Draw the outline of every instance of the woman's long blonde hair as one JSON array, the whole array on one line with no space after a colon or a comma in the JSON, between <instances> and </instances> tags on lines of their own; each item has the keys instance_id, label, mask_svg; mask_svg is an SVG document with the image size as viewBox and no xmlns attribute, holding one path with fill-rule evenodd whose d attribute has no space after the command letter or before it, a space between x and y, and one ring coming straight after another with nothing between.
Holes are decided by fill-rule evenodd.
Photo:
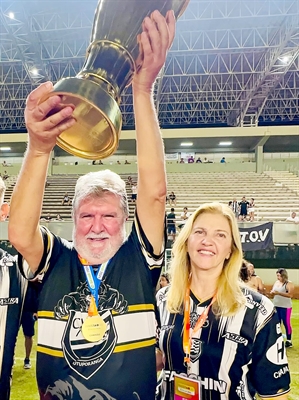
<instances>
[{"instance_id":1,"label":"woman's long blonde hair","mask_svg":"<svg viewBox=\"0 0 299 400\"><path fill-rule=\"evenodd\" d=\"M171 280L171 285L168 294L167 303L167 307L170 312L175 313L182 312L184 299L188 283L191 270L190 258L187 249L187 242L192 230L194 223L198 216L205 213L218 214L224 216L228 221L231 229L232 241L231 254L228 260L225 260L221 275L218 279L217 290L217 301L213 306L213 310L215 314L229 316L234 315L241 306L245 304L245 298L241 290L239 275L243 256L239 230L235 216L231 209L226 205L219 203L207 203L198 208L187 221L184 227L179 234L175 241L172 252L173 254L170 268Z\"/></svg>"}]
</instances>

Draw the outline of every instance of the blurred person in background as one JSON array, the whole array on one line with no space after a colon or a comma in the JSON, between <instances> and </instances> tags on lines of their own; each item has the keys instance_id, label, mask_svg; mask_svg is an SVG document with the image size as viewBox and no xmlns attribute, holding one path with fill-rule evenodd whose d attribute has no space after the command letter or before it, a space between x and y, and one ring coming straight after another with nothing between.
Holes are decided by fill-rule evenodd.
<instances>
[{"instance_id":1,"label":"blurred person in background","mask_svg":"<svg viewBox=\"0 0 299 400\"><path fill-rule=\"evenodd\" d=\"M180 216L181 221L180 222L178 226L181 230L184 226L187 220L190 216L192 214L188 211L188 207L184 207L183 211Z\"/></svg>"},{"instance_id":2,"label":"blurred person in background","mask_svg":"<svg viewBox=\"0 0 299 400\"><path fill-rule=\"evenodd\" d=\"M248 284L248 283L250 279L249 271L247 265L248 264L247 260L243 259L240 271L239 276L242 282Z\"/></svg>"},{"instance_id":3,"label":"blurred person in background","mask_svg":"<svg viewBox=\"0 0 299 400\"><path fill-rule=\"evenodd\" d=\"M284 325L286 334L286 338L285 347L292 347L292 328L291 323L292 303L291 298L292 300L294 289L294 284L288 280L288 274L285 268L281 268L276 271L276 275L277 279L272 288L270 295L274 296L273 299L273 303L275 306L278 314L279 320Z\"/></svg>"},{"instance_id":4,"label":"blurred person in background","mask_svg":"<svg viewBox=\"0 0 299 400\"><path fill-rule=\"evenodd\" d=\"M290 222L299 223L299 218L296 213L297 212L292 212L290 216L285 220L288 222Z\"/></svg>"},{"instance_id":5,"label":"blurred person in background","mask_svg":"<svg viewBox=\"0 0 299 400\"><path fill-rule=\"evenodd\" d=\"M170 283L170 279L168 274L166 273L162 273L164 274L161 274L159 282L160 289L169 285Z\"/></svg>"},{"instance_id":6,"label":"blurred person in background","mask_svg":"<svg viewBox=\"0 0 299 400\"><path fill-rule=\"evenodd\" d=\"M171 208L170 213L168 213L166 217L167 223L167 234L171 237L172 241L173 242L174 242L176 235L176 216L174 208Z\"/></svg>"},{"instance_id":7,"label":"blurred person in background","mask_svg":"<svg viewBox=\"0 0 299 400\"><path fill-rule=\"evenodd\" d=\"M37 297L38 293L39 277L34 281L29 281L28 284L21 321L21 324L25 340L25 357L23 367L25 369L31 369L31 364L30 357L33 345L33 338L35 334L35 328L34 330L35 322L37 319Z\"/></svg>"},{"instance_id":8,"label":"blurred person in background","mask_svg":"<svg viewBox=\"0 0 299 400\"><path fill-rule=\"evenodd\" d=\"M253 222L255 217L255 202L254 198L251 198L249 202L248 208L249 218L250 216L250 221Z\"/></svg>"},{"instance_id":9,"label":"blurred person in background","mask_svg":"<svg viewBox=\"0 0 299 400\"><path fill-rule=\"evenodd\" d=\"M244 260L247 264L247 266L249 274L249 278L248 285L253 289L257 291L262 294L266 293L265 292L265 289L264 284L262 280L255 272L254 265L248 261Z\"/></svg>"},{"instance_id":10,"label":"blurred person in background","mask_svg":"<svg viewBox=\"0 0 299 400\"><path fill-rule=\"evenodd\" d=\"M17 266L17 256L13 256L0 248L0 400L9 400L10 396L12 375L12 370L14 359L14 355L17 336L20 325L23 308L27 287L27 282L20 272ZM8 204L3 202L6 186L0 177L0 209L1 221L5 221L9 212L9 208Z\"/></svg>"},{"instance_id":11,"label":"blurred person in background","mask_svg":"<svg viewBox=\"0 0 299 400\"><path fill-rule=\"evenodd\" d=\"M169 195L168 197L169 201L169 205L172 206L176 206L176 196L174 192L172 191Z\"/></svg>"}]
</instances>

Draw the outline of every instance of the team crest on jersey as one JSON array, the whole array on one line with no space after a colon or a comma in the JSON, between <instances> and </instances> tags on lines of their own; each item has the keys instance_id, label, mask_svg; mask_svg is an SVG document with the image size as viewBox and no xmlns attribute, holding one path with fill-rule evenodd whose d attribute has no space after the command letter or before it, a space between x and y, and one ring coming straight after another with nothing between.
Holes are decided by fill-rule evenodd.
<instances>
[{"instance_id":1,"label":"team crest on jersey","mask_svg":"<svg viewBox=\"0 0 299 400\"><path fill-rule=\"evenodd\" d=\"M201 354L202 350L202 342L200 339L196 338L192 338L190 353L190 359L192 363L195 363L199 358Z\"/></svg>"},{"instance_id":2,"label":"team crest on jersey","mask_svg":"<svg viewBox=\"0 0 299 400\"><path fill-rule=\"evenodd\" d=\"M190 313L190 325L193 330L194 328L195 327L199 317L199 314L196 312L194 311ZM209 321L207 318L202 327L205 328L209 326Z\"/></svg>"},{"instance_id":3,"label":"team crest on jersey","mask_svg":"<svg viewBox=\"0 0 299 400\"><path fill-rule=\"evenodd\" d=\"M14 257L7 253L4 253L3 257L1 258L0 259L0 267L9 267L13 266L14 261Z\"/></svg>"},{"instance_id":4,"label":"team crest on jersey","mask_svg":"<svg viewBox=\"0 0 299 400\"><path fill-rule=\"evenodd\" d=\"M98 310L99 314L106 323L106 331L102 339L97 342L89 342L82 336L82 325L87 316L91 295L86 281L78 287L76 292L69 293L60 300L54 309L55 318L60 319L68 315L67 323L62 338L62 349L66 360L70 367L78 374L87 380L98 371L105 363L114 350L117 340L117 335L112 314L112 310L120 314L127 312L127 302L119 292L103 282L98 295Z\"/></svg>"}]
</instances>

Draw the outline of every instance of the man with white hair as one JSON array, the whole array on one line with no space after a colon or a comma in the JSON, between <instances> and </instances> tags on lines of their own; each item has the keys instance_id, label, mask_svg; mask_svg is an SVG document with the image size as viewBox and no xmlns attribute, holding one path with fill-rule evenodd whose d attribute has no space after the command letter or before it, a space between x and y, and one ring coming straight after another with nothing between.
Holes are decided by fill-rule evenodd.
<instances>
[{"instance_id":1,"label":"man with white hair","mask_svg":"<svg viewBox=\"0 0 299 400\"><path fill-rule=\"evenodd\" d=\"M21 315L27 287L27 282L21 275L17 267L16 258L0 248L0 396L1 400L8 400L10 396L11 378L16 340L21 320ZM6 187L1 177L0 180L0 220L4 221L8 215L9 209L9 205L3 202Z\"/></svg>"},{"instance_id":2,"label":"man with white hair","mask_svg":"<svg viewBox=\"0 0 299 400\"><path fill-rule=\"evenodd\" d=\"M165 18L156 10L149 18L145 18L140 43L143 50L144 60L141 69L133 75L133 95L137 141L138 187L135 218L131 234L125 238L125 223L128 217L128 208L125 184L118 175L108 170L90 173L78 179L73 200L73 244L53 234L39 223L48 164L52 150L60 133L73 125L72 107L67 106L53 113L62 100L56 95L40 103L53 88L51 83L43 84L28 96L25 117L29 137L28 146L11 201L11 214L9 227L10 239L22 256L21 268L29 279L39 273L44 273L38 308L38 337L37 376L40 398L45 400L61 398L84 399L90 398L90 393L99 393L97 398L125 400L154 400L156 387L154 289L158 281L164 256L166 179L163 144L152 97L153 84L166 58L167 51L173 40L175 28L174 13L168 12Z\"/></svg>"}]
</instances>

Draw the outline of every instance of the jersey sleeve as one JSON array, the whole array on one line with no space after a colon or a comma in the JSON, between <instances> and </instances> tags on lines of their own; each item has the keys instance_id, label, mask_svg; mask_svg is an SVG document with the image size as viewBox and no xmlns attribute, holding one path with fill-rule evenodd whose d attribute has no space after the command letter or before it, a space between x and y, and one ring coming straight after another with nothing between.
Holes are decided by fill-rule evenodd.
<instances>
[{"instance_id":1,"label":"jersey sleeve","mask_svg":"<svg viewBox=\"0 0 299 400\"><path fill-rule=\"evenodd\" d=\"M261 398L278 396L289 392L290 388L290 376L284 341L281 332L280 324L275 309L272 314L258 333L256 337L253 352L253 356L251 368L251 380L258 393Z\"/></svg>"},{"instance_id":2,"label":"jersey sleeve","mask_svg":"<svg viewBox=\"0 0 299 400\"><path fill-rule=\"evenodd\" d=\"M136 235L143 255L146 261L148 267L151 273L153 284L155 286L157 285L160 274L164 261L166 242L167 238L166 231L166 224L164 220L164 234L163 241L161 244L161 249L160 254L154 254L152 246L148 240L142 228L138 218L137 213L136 212L135 216L132 229L132 233Z\"/></svg>"},{"instance_id":3,"label":"jersey sleeve","mask_svg":"<svg viewBox=\"0 0 299 400\"><path fill-rule=\"evenodd\" d=\"M21 273L26 279L30 280L34 279L38 275L46 273L49 267L54 245L54 236L46 227L42 226L40 227L43 239L44 247L42 258L37 270L34 274L30 269L30 267L26 261L20 253L18 255L18 265Z\"/></svg>"}]
</instances>

